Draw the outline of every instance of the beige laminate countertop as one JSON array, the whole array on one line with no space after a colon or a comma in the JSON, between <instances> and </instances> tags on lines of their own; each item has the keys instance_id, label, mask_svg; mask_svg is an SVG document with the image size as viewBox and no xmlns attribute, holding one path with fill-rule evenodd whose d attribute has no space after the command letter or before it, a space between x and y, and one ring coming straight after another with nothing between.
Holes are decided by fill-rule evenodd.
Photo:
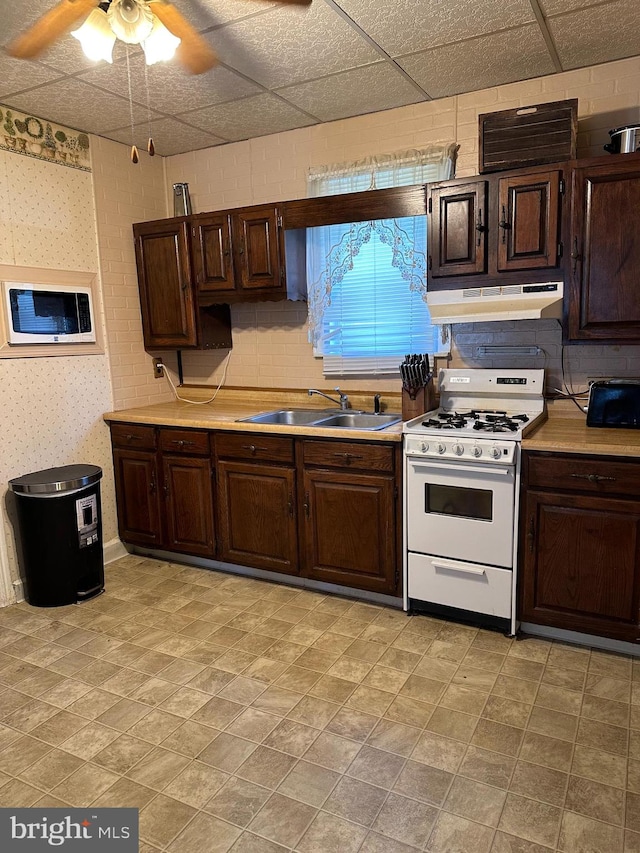
<instances>
[{"instance_id":1,"label":"beige laminate countertop","mask_svg":"<svg viewBox=\"0 0 640 853\"><path fill-rule=\"evenodd\" d=\"M543 424L523 439L522 450L562 452L568 453L633 457L640 457L640 430L587 427L585 419L578 417L563 418L559 417L549 417Z\"/></svg>"},{"instance_id":2,"label":"beige laminate countertop","mask_svg":"<svg viewBox=\"0 0 640 853\"><path fill-rule=\"evenodd\" d=\"M238 418L245 418L262 412L291 407L300 408L319 408L305 403L303 398L297 401L286 394L279 398L271 392L263 397L252 395L228 395L209 404L200 405L177 400L169 402L105 413L102 418L107 422L120 422L184 428L196 428L213 430L244 431L255 433L306 436L333 438L393 442L402 442L402 421L379 431L321 427L238 423ZM367 401L370 405L360 405L354 397L352 404L354 409L371 409L371 399ZM399 407L387 406L387 411L399 411ZM340 411L336 406L336 414Z\"/></svg>"}]
</instances>

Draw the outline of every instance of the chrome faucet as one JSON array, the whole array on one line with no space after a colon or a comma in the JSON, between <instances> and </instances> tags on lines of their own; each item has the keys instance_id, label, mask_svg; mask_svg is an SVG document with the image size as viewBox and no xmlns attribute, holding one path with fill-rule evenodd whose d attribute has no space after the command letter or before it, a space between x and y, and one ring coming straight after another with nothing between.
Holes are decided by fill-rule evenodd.
<instances>
[{"instance_id":1,"label":"chrome faucet","mask_svg":"<svg viewBox=\"0 0 640 853\"><path fill-rule=\"evenodd\" d=\"M350 408L350 403L347 395L341 392L337 386L334 390L339 393L339 400L332 397L317 389L308 389L308 395L311 396L317 394L324 397L340 406L341 410L345 411Z\"/></svg>"}]
</instances>

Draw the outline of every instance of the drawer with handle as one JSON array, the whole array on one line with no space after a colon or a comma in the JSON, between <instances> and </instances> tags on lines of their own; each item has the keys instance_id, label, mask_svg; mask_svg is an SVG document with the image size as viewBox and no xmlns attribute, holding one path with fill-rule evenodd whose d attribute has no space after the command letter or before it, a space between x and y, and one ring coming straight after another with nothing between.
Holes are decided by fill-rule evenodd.
<instances>
[{"instance_id":1,"label":"drawer with handle","mask_svg":"<svg viewBox=\"0 0 640 853\"><path fill-rule=\"evenodd\" d=\"M285 463L293 463L294 459L293 439L276 436L270 436L257 432L244 432L240 434L224 433L216 434L216 453L219 458L227 457L250 460L261 460Z\"/></svg>"},{"instance_id":2,"label":"drawer with handle","mask_svg":"<svg viewBox=\"0 0 640 853\"><path fill-rule=\"evenodd\" d=\"M363 469L374 472L385 472L394 473L394 448L389 445L378 445L365 442L326 441L320 440L315 441L305 440L303 444L303 458L306 465L326 467L345 467Z\"/></svg>"},{"instance_id":3,"label":"drawer with handle","mask_svg":"<svg viewBox=\"0 0 640 853\"><path fill-rule=\"evenodd\" d=\"M408 596L413 599L503 618L510 618L512 597L512 574L511 570L414 553L408 553Z\"/></svg>"},{"instance_id":4,"label":"drawer with handle","mask_svg":"<svg viewBox=\"0 0 640 853\"><path fill-rule=\"evenodd\" d=\"M183 429L160 429L160 444L161 450L165 453L169 453L189 455L199 455L208 456L210 452L209 445L209 433L203 430L199 431Z\"/></svg>"},{"instance_id":5,"label":"drawer with handle","mask_svg":"<svg viewBox=\"0 0 640 853\"><path fill-rule=\"evenodd\" d=\"M635 497L640 493L640 462L628 462L614 458L588 457L569 454L538 454L531 452L526 454L527 476L527 486L532 487L627 495Z\"/></svg>"},{"instance_id":6,"label":"drawer with handle","mask_svg":"<svg viewBox=\"0 0 640 853\"><path fill-rule=\"evenodd\" d=\"M113 446L143 450L155 450L157 446L156 429L152 426L138 424L124 423L111 423L111 433Z\"/></svg>"}]
</instances>

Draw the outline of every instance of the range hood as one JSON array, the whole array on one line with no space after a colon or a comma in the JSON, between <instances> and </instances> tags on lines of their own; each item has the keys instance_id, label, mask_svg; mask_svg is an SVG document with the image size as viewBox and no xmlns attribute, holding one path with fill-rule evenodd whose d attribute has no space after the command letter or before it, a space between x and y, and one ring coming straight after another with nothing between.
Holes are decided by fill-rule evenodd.
<instances>
[{"instance_id":1,"label":"range hood","mask_svg":"<svg viewBox=\"0 0 640 853\"><path fill-rule=\"evenodd\" d=\"M522 285L504 285L493 287L473 287L459 290L439 291L428 291L427 302L433 324L446 324L548 318L560 319L562 315L563 281Z\"/></svg>"}]
</instances>

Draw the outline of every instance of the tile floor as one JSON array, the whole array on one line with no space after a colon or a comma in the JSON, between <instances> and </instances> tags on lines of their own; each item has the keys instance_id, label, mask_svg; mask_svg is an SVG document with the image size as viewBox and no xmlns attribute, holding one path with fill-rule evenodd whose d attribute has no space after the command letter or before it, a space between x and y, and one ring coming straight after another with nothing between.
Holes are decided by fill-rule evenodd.
<instances>
[{"instance_id":1,"label":"tile floor","mask_svg":"<svg viewBox=\"0 0 640 853\"><path fill-rule=\"evenodd\" d=\"M45 610L22 604L0 610L0 806L64 805L133 806L140 808L141 850L180 853L411 853L417 849L437 853L640 853L640 660L530 638L514 641L495 633L294 588L127 555L107 568L107 594L83 605Z\"/></svg>"}]
</instances>

